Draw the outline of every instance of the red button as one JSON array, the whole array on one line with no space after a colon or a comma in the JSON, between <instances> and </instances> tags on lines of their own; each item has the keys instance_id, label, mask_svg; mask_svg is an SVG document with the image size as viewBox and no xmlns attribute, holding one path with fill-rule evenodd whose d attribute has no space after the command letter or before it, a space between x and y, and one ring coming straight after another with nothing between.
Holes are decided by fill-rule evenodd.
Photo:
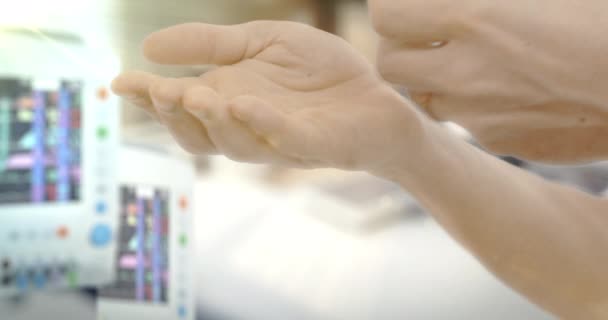
<instances>
[{"instance_id":1,"label":"red button","mask_svg":"<svg viewBox=\"0 0 608 320\"><path fill-rule=\"evenodd\" d=\"M69 229L63 225L56 230L56 235L57 233L58 238L63 239L67 238L69 235Z\"/></svg>"}]
</instances>

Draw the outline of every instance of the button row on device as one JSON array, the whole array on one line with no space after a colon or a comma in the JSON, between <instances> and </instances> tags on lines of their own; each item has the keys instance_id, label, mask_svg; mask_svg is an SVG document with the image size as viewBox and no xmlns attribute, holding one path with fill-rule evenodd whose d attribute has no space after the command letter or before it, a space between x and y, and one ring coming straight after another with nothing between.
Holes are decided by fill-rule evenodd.
<instances>
[{"instance_id":1,"label":"button row on device","mask_svg":"<svg viewBox=\"0 0 608 320\"><path fill-rule=\"evenodd\" d=\"M24 291L30 288L42 289L46 287L49 283L53 284L63 282L67 282L70 286L75 287L77 278L77 271L75 265L71 263L70 263L51 266L45 266L25 268L18 268L15 270L7 271L3 272L0 278L0 285L5 287L14 286L21 291Z\"/></svg>"},{"instance_id":2,"label":"button row on device","mask_svg":"<svg viewBox=\"0 0 608 320\"><path fill-rule=\"evenodd\" d=\"M61 240L65 240L69 237L70 231L67 226L61 225L56 228L55 230L51 229L39 232L35 230L23 231L22 232L15 230L9 232L8 236L8 240L12 242L26 241L47 240L51 239L54 237Z\"/></svg>"},{"instance_id":3,"label":"button row on device","mask_svg":"<svg viewBox=\"0 0 608 320\"><path fill-rule=\"evenodd\" d=\"M188 310L186 306L187 299L187 295L185 287L186 286L186 282L184 278L185 273L184 269L187 261L181 261L180 266L179 274L178 279L178 286L181 287L178 292L179 305L177 309L177 313L180 319L186 319L188 316ZM179 199L178 203L179 207L183 213L187 213L190 205L188 197L183 194ZM181 249L187 249L189 241L187 232L181 232L178 237L178 243ZM183 255L180 255L180 260L184 257Z\"/></svg>"},{"instance_id":4,"label":"button row on device","mask_svg":"<svg viewBox=\"0 0 608 320\"><path fill-rule=\"evenodd\" d=\"M186 284L183 277L186 273L184 269L186 264L186 261L181 261L178 279L180 289L178 293L179 304L177 312L180 319L185 319L188 317L187 300L187 294L185 288ZM179 200L179 207L183 213L187 213L190 205L188 197L184 195L182 195ZM182 249L187 249L189 240L188 235L185 231L179 234L178 241L179 244ZM179 255L182 257L184 255Z\"/></svg>"}]
</instances>

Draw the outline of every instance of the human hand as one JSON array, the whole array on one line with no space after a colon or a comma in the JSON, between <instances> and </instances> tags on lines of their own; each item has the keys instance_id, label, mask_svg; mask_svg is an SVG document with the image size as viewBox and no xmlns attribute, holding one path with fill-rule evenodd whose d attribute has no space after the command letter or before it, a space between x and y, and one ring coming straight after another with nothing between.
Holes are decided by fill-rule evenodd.
<instances>
[{"instance_id":1,"label":"human hand","mask_svg":"<svg viewBox=\"0 0 608 320\"><path fill-rule=\"evenodd\" d=\"M372 169L380 167L397 158L396 153L403 151L393 145L396 139L402 142L415 135L420 125L421 118L414 108L406 104L377 74L373 67L346 42L328 33L297 23L260 21L234 26L218 26L203 24L184 24L154 33L144 41L144 54L151 61L164 64L184 64L189 65L214 64L220 66L196 78L169 79L141 72L126 72L113 81L113 90L146 110L166 125L178 142L187 150L196 154L222 153L235 160L258 163L271 163L300 167L332 167L352 169Z\"/></svg>"},{"instance_id":2,"label":"human hand","mask_svg":"<svg viewBox=\"0 0 608 320\"><path fill-rule=\"evenodd\" d=\"M495 152L541 161L562 162L608 159L608 38L604 35L608 24L605 16L608 11L608 2L603 0L579 1L560 0L556 1L410 0L370 0L369 4L374 26L382 38L378 59L378 67L383 77L392 82L408 87L416 100L435 119L454 121L469 129L482 145Z\"/></svg>"}]
</instances>

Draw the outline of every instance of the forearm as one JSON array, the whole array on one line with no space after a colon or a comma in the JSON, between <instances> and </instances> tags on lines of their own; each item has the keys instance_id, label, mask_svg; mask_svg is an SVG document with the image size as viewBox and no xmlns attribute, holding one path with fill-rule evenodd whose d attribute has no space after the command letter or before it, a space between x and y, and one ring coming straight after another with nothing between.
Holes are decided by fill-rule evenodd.
<instances>
[{"instance_id":1,"label":"forearm","mask_svg":"<svg viewBox=\"0 0 608 320\"><path fill-rule=\"evenodd\" d=\"M408 148L407 140L402 147L403 153L402 165L376 170L376 174L398 182L421 202L447 231L479 258L486 266L507 283L545 308L567 319L606 319L608 314L608 207L605 201L566 187L545 181L476 149L447 132L434 123L423 119L422 133L414 138L416 149Z\"/></svg>"}]
</instances>

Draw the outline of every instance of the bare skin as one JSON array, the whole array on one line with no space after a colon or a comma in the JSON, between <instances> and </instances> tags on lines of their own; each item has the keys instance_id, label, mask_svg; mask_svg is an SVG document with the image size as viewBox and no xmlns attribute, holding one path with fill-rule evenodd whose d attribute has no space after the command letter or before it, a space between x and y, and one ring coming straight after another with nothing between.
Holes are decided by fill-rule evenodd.
<instances>
[{"instance_id":1,"label":"bare skin","mask_svg":"<svg viewBox=\"0 0 608 320\"><path fill-rule=\"evenodd\" d=\"M113 83L113 90L146 110L166 125L180 144L194 154L220 153L239 161L259 162L301 167L333 167L366 171L398 182L418 199L452 235L473 253L493 272L511 286L544 308L565 319L608 319L608 221L606 201L544 180L508 165L452 136L390 88L356 51L339 38L303 25L283 22L256 22L227 27L198 24L181 25L152 34L144 42L144 54L152 61L165 64L216 64L219 68L198 78L184 79L168 79L139 72L121 74Z\"/></svg>"},{"instance_id":2,"label":"bare skin","mask_svg":"<svg viewBox=\"0 0 608 320\"><path fill-rule=\"evenodd\" d=\"M378 60L379 69L386 80L406 86L415 93L415 98L435 119L455 121L469 129L482 145L497 153L519 156L538 161L564 163L608 159L608 89L608 69L606 27L605 15L608 10L608 2L602 0L580 1L559 0L547 2L520 0L510 1L452 0L370 0L369 5L374 26L382 38Z\"/></svg>"}]
</instances>

